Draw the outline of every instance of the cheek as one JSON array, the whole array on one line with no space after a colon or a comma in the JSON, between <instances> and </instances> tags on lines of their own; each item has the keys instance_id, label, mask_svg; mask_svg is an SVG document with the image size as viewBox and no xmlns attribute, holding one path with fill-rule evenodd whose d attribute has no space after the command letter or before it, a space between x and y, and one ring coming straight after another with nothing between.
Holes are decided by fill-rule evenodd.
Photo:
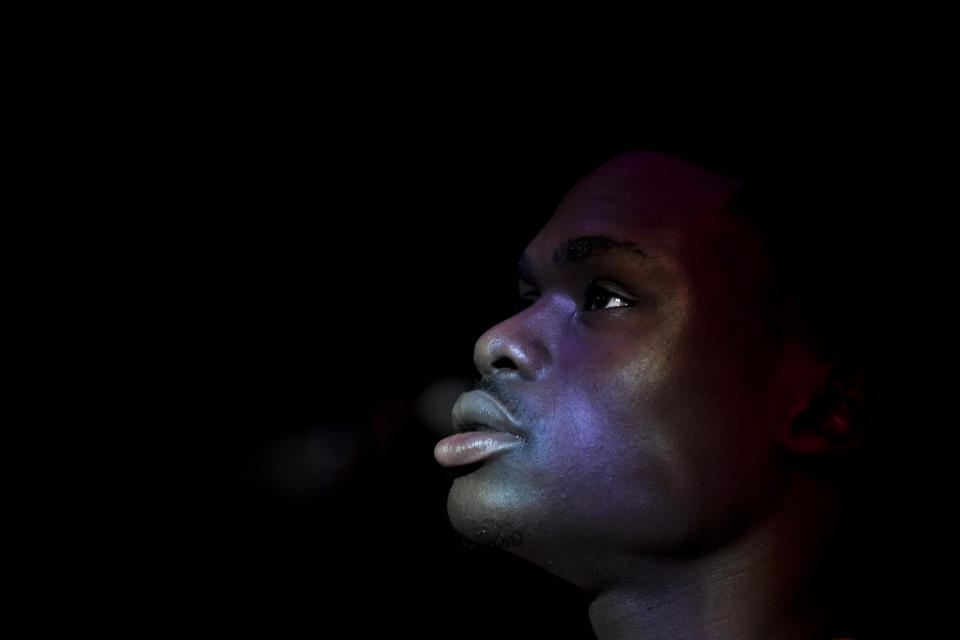
<instances>
[{"instance_id":1,"label":"cheek","mask_svg":"<svg viewBox=\"0 0 960 640\"><path fill-rule=\"evenodd\" d=\"M576 375L558 385L565 393L555 395L550 437L543 443L544 469L558 470L552 480L557 483L558 493L568 498L568 509L605 530L623 532L628 540L644 539L642 533L662 535L665 529L676 528L686 519L685 510L690 501L685 498L689 467L677 446L677 439L669 423L658 411L669 388L648 359L633 357L631 367L579 367Z\"/></svg>"},{"instance_id":2,"label":"cheek","mask_svg":"<svg viewBox=\"0 0 960 640\"><path fill-rule=\"evenodd\" d=\"M755 480L769 451L766 443L759 443L745 398L747 390L729 382L729 366L712 375L717 364L693 356L697 351L684 347L677 335L646 341L643 348L595 350L596 358L581 358L565 369L572 372L558 387L565 392L554 398L562 430L558 435L559 445L569 448L567 475L590 480L585 493L597 493L596 487L603 486L612 493L598 497L605 503L617 499L618 506L646 516L662 518L665 526L680 525L749 493L750 478ZM565 452L557 451L559 461Z\"/></svg>"},{"instance_id":3,"label":"cheek","mask_svg":"<svg viewBox=\"0 0 960 640\"><path fill-rule=\"evenodd\" d=\"M697 349L689 346L679 351L668 367L660 367L664 374L656 377L659 382L646 388L657 390L638 401L640 412L646 411L651 423L657 425L657 441L664 461L669 463L670 485L674 495L703 526L723 531L736 524L729 521L740 513L759 510L778 491L777 446L764 411L764 388L747 368L740 353L731 353L726 349ZM649 380L655 378L648 367Z\"/></svg>"}]
</instances>

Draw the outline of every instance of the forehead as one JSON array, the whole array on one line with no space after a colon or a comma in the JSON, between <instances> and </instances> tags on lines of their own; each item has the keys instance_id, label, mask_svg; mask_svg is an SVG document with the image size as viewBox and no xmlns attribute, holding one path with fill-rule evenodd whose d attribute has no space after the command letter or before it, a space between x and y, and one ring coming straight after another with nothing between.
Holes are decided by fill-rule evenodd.
<instances>
[{"instance_id":1,"label":"forehead","mask_svg":"<svg viewBox=\"0 0 960 640\"><path fill-rule=\"evenodd\" d=\"M579 182L564 198L554 215L530 246L530 253L544 255L574 237L604 235L634 242L650 254L669 257L698 238L725 236L734 241L741 226L727 210L727 204L741 184L736 180L669 156L645 152L632 152L618 157L603 165Z\"/></svg>"}]
</instances>

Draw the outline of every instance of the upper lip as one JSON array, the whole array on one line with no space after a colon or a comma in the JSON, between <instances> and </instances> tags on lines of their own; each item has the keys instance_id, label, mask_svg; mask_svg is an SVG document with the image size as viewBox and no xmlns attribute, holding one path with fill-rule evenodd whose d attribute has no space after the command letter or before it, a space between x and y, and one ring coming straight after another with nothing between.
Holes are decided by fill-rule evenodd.
<instances>
[{"instance_id":1,"label":"upper lip","mask_svg":"<svg viewBox=\"0 0 960 640\"><path fill-rule=\"evenodd\" d=\"M452 410L453 426L457 432L477 430L478 427L510 433L522 437L524 433L515 420L499 401L485 391L476 390L462 394L456 402Z\"/></svg>"}]
</instances>

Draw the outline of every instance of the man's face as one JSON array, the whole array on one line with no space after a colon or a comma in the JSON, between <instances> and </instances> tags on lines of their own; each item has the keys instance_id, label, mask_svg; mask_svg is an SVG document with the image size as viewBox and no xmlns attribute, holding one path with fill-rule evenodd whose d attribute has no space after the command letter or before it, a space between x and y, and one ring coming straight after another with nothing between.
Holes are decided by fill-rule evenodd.
<instances>
[{"instance_id":1,"label":"man's face","mask_svg":"<svg viewBox=\"0 0 960 640\"><path fill-rule=\"evenodd\" d=\"M766 317L771 271L758 240L724 207L739 185L732 180L668 157L635 152L611 161L576 185L528 247L521 262L520 294L527 308L487 331L476 344L475 361L489 388L515 418L524 438L455 480L447 503L452 523L465 536L483 542L507 542L512 550L575 581L589 581L581 567L625 553L683 553L721 540L771 504L782 484L777 459L776 429L788 419L782 350L774 346Z\"/></svg>"}]
</instances>

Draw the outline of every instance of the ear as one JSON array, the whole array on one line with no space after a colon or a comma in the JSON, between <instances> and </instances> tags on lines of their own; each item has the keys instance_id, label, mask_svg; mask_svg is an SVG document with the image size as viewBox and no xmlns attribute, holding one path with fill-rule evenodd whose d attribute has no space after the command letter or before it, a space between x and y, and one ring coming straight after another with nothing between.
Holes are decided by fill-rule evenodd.
<instances>
[{"instance_id":1,"label":"ear","mask_svg":"<svg viewBox=\"0 0 960 640\"><path fill-rule=\"evenodd\" d=\"M811 396L808 401L793 412L792 418L780 434L780 442L788 450L796 454L809 455L841 455L851 452L859 445L867 431L868 419L865 402L867 377L861 370L847 365L835 365L822 388Z\"/></svg>"}]
</instances>

